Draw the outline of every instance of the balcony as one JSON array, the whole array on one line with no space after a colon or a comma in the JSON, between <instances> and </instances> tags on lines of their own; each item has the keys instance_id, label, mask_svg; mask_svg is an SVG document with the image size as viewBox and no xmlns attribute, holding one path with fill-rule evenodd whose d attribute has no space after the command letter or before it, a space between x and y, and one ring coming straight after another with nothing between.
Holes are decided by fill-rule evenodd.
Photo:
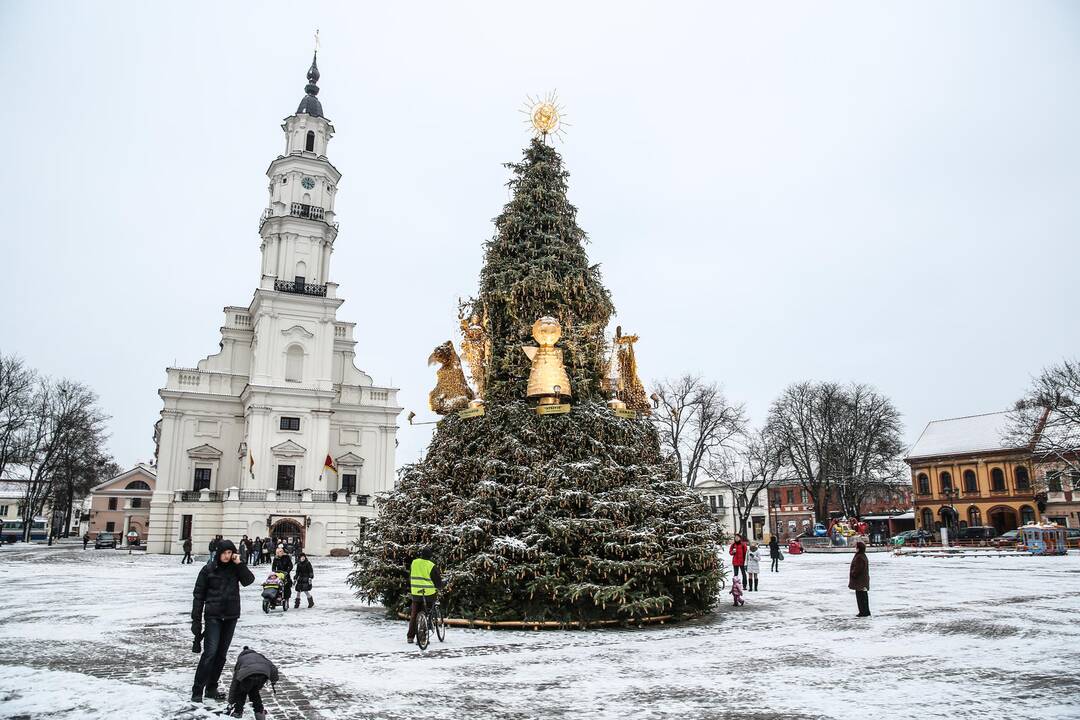
<instances>
[{"instance_id":1,"label":"balcony","mask_svg":"<svg viewBox=\"0 0 1080 720\"><path fill-rule=\"evenodd\" d=\"M299 283L293 281L279 280L275 280L274 285L274 290L280 292L290 293L310 296L325 297L327 292L327 286L323 284Z\"/></svg>"},{"instance_id":2,"label":"balcony","mask_svg":"<svg viewBox=\"0 0 1080 720\"><path fill-rule=\"evenodd\" d=\"M299 218L323 221L325 212L324 208L317 206L300 203L291 203L290 210L290 216Z\"/></svg>"}]
</instances>

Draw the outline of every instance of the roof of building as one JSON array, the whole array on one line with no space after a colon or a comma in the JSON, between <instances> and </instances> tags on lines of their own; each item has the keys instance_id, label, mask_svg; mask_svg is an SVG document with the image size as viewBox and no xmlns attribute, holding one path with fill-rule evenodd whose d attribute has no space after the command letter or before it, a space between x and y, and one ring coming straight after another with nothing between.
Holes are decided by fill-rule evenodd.
<instances>
[{"instance_id":1,"label":"roof of building","mask_svg":"<svg viewBox=\"0 0 1080 720\"><path fill-rule=\"evenodd\" d=\"M11 498L22 497L26 491L27 481L15 479L5 479L0 482L0 497L5 498Z\"/></svg>"},{"instance_id":2,"label":"roof of building","mask_svg":"<svg viewBox=\"0 0 1080 720\"><path fill-rule=\"evenodd\" d=\"M313 59L312 64L307 73L307 77L308 83L305 87L305 95L297 109L296 114L307 114L313 117L324 118L321 103L317 97L319 90L317 83L320 77L319 71L317 67L317 51Z\"/></svg>"},{"instance_id":3,"label":"roof of building","mask_svg":"<svg viewBox=\"0 0 1080 720\"><path fill-rule=\"evenodd\" d=\"M931 421L907 454L907 459L1000 451L1009 451L1023 449L1027 445L1019 445L1008 437L1009 415L1007 411Z\"/></svg>"},{"instance_id":4,"label":"roof of building","mask_svg":"<svg viewBox=\"0 0 1080 720\"><path fill-rule=\"evenodd\" d=\"M1077 414L1074 409L1067 413L1056 410L1049 412L1042 425L1036 445L1036 453L1057 453L1080 452L1080 423L1076 422Z\"/></svg>"},{"instance_id":5,"label":"roof of building","mask_svg":"<svg viewBox=\"0 0 1080 720\"><path fill-rule=\"evenodd\" d=\"M138 475L144 475L152 479L156 479L157 475L155 467L145 463L140 462L130 469L123 472L91 488L90 493L100 492L110 485L118 482L127 480ZM135 491L138 492L146 492L144 491Z\"/></svg>"}]
</instances>

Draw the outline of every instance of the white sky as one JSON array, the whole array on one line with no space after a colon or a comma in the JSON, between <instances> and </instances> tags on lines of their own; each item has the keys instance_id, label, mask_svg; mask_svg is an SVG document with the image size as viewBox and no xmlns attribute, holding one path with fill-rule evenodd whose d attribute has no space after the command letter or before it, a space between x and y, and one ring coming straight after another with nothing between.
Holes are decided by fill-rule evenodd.
<instances>
[{"instance_id":1,"label":"white sky","mask_svg":"<svg viewBox=\"0 0 1080 720\"><path fill-rule=\"evenodd\" d=\"M1071 2L627 3L92 3L2 1L0 5L0 78L9 106L0 196L6 198L0 351L17 352L42 371L81 380L97 390L112 421L111 449L123 465L150 458L166 365L190 366L216 350L223 305L247 305L259 276L257 218L267 203L265 168L284 146L279 124L301 100L315 26L322 28L320 100L338 132L328 154L344 175L336 208L341 225L331 273L346 301L338 318L358 322L358 364L379 382L403 388L399 463L417 459L430 430L404 424L409 408L427 418L426 397L435 380L425 361L433 346L456 336L456 298L474 293L484 242L506 198L504 162L516 160L528 139L519 110L526 95L557 88L573 125L560 149L571 173L571 194L626 329L642 336L637 353L645 379L698 371L720 382L760 420L783 385L806 378L868 381L895 398L913 440L928 420L1003 409L1042 366L1079 352L1077 268L1080 264L1080 6Z\"/></svg>"}]
</instances>

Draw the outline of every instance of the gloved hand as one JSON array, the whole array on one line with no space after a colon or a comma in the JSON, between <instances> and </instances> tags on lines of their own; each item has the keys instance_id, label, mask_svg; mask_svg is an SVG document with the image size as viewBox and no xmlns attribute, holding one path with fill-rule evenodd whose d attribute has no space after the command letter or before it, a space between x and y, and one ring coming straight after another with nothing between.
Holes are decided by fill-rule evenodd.
<instances>
[{"instance_id":1,"label":"gloved hand","mask_svg":"<svg viewBox=\"0 0 1080 720\"><path fill-rule=\"evenodd\" d=\"M191 631L193 635L197 637L202 635L202 624L200 620L193 620L191 624Z\"/></svg>"}]
</instances>

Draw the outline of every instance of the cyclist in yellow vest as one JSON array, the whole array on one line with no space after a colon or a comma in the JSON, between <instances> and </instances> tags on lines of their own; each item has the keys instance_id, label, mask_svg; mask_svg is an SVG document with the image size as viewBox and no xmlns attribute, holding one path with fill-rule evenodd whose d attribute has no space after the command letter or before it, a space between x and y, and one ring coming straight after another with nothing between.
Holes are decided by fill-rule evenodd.
<instances>
[{"instance_id":1,"label":"cyclist in yellow vest","mask_svg":"<svg viewBox=\"0 0 1080 720\"><path fill-rule=\"evenodd\" d=\"M407 640L410 644L414 642L417 630L417 615L426 600L429 606L434 600L438 590L442 588L443 584L439 570L431 560L431 552L429 548L423 548L409 564L411 606Z\"/></svg>"}]
</instances>

